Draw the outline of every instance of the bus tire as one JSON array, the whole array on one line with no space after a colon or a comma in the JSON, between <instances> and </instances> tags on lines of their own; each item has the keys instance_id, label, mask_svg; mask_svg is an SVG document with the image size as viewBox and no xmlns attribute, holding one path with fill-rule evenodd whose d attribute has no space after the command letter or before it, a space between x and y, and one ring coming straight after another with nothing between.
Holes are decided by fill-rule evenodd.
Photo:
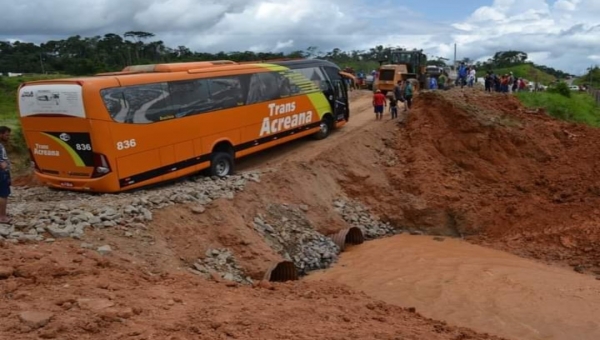
<instances>
[{"instance_id":1,"label":"bus tire","mask_svg":"<svg viewBox=\"0 0 600 340\"><path fill-rule=\"evenodd\" d=\"M314 134L314 138L318 140L320 140L324 139L328 137L333 127L333 122L330 116L326 115L322 120L320 126L320 130L316 133Z\"/></svg>"},{"instance_id":2,"label":"bus tire","mask_svg":"<svg viewBox=\"0 0 600 340\"><path fill-rule=\"evenodd\" d=\"M228 152L216 151L211 155L209 172L210 170L210 176L223 177L231 175L234 173L234 158L232 154Z\"/></svg>"}]
</instances>

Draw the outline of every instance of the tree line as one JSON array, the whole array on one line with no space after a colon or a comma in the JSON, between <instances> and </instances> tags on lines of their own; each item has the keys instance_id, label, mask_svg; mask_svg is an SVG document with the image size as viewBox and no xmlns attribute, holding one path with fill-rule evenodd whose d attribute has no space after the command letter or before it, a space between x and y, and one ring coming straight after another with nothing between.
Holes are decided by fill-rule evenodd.
<instances>
[{"instance_id":1,"label":"tree line","mask_svg":"<svg viewBox=\"0 0 600 340\"><path fill-rule=\"evenodd\" d=\"M485 61L473 63L477 69L488 69L490 70L507 68L525 64L529 64L541 71L560 79L564 79L571 74L543 65L536 64L528 60L528 54L522 51L510 50L508 51L500 51L495 53L492 57Z\"/></svg>"},{"instance_id":2,"label":"tree line","mask_svg":"<svg viewBox=\"0 0 600 340\"><path fill-rule=\"evenodd\" d=\"M376 46L367 50L344 51L338 48L325 52L312 45L305 50L299 50L288 52L264 52L240 51L212 53L193 51L185 46L169 47L161 40L157 40L153 33L141 31L128 31L123 34L109 33L102 36L84 37L76 35L60 40L50 40L40 44L18 41L14 42L0 41L0 74L12 73L60 73L72 75L87 75L103 72L117 71L129 65L175 62L220 60L251 61L284 58L317 58L329 60L344 68L350 68L367 72L377 67L381 61L386 59L392 49L404 49L400 46ZM519 51L498 52L489 61L474 63L479 67L504 67L519 63L527 63L527 54ZM556 76L565 76L564 72L540 65L534 65L540 69ZM428 60L428 64L445 66L447 59L433 58Z\"/></svg>"}]
</instances>

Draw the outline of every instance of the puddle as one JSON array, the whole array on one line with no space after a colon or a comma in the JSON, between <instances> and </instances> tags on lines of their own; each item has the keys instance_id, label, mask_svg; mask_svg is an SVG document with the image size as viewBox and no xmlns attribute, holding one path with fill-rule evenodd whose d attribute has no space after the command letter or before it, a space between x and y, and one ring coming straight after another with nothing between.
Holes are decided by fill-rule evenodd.
<instances>
[{"instance_id":1,"label":"puddle","mask_svg":"<svg viewBox=\"0 0 600 340\"><path fill-rule=\"evenodd\" d=\"M303 280L329 280L345 284L383 301L405 307L414 307L424 316L487 333L514 339L575 340L600 340L600 282L592 277L579 274L571 270L542 264L503 252L478 246L459 240L446 238L442 243L428 236L397 235L393 237L372 241L353 247L341 255L339 262L330 269L312 273Z\"/></svg>"}]
</instances>

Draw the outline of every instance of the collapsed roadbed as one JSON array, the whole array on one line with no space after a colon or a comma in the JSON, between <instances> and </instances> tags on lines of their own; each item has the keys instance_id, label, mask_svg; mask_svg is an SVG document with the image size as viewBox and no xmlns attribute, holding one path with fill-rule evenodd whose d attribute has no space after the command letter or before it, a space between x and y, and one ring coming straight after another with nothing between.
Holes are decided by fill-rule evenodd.
<instances>
[{"instance_id":1,"label":"collapsed roadbed","mask_svg":"<svg viewBox=\"0 0 600 340\"><path fill-rule=\"evenodd\" d=\"M593 274L600 269L598 191L593 143L600 135L595 129L558 122L541 113L529 113L511 96L454 90L420 94L407 120L375 121L371 112L369 92L356 92L352 104L354 115L348 125L324 141L301 141L255 156L252 169L226 179L195 178L169 186L129 194L93 196L53 191L36 186L19 188L11 207L15 222L12 226L0 226L2 267L0 271L0 291L6 304L0 334L13 338L162 338L166 337L195 338L332 338L496 339L491 335L480 334L421 317L412 310L393 307L333 284L293 282L313 270L328 268L348 245L404 232L460 237L470 241L561 265L572 265L578 271ZM256 161L268 159L268 168Z\"/></svg>"}]
</instances>

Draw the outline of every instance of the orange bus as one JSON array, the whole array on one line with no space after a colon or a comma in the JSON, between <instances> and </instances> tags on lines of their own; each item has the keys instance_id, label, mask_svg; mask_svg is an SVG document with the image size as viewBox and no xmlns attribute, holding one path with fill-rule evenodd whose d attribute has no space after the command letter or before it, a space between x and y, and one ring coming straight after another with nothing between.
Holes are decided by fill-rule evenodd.
<instances>
[{"instance_id":1,"label":"orange bus","mask_svg":"<svg viewBox=\"0 0 600 340\"><path fill-rule=\"evenodd\" d=\"M333 129L343 126L349 119L348 92L338 66L326 61L307 59L250 63L235 63L230 61L200 62L130 66L121 71L88 77L35 81L21 84L17 95L20 119L37 178L50 187L70 190L108 193L125 191L192 174L205 170L212 176L223 177L234 173L235 159L308 135L324 140Z\"/></svg>"}]
</instances>

